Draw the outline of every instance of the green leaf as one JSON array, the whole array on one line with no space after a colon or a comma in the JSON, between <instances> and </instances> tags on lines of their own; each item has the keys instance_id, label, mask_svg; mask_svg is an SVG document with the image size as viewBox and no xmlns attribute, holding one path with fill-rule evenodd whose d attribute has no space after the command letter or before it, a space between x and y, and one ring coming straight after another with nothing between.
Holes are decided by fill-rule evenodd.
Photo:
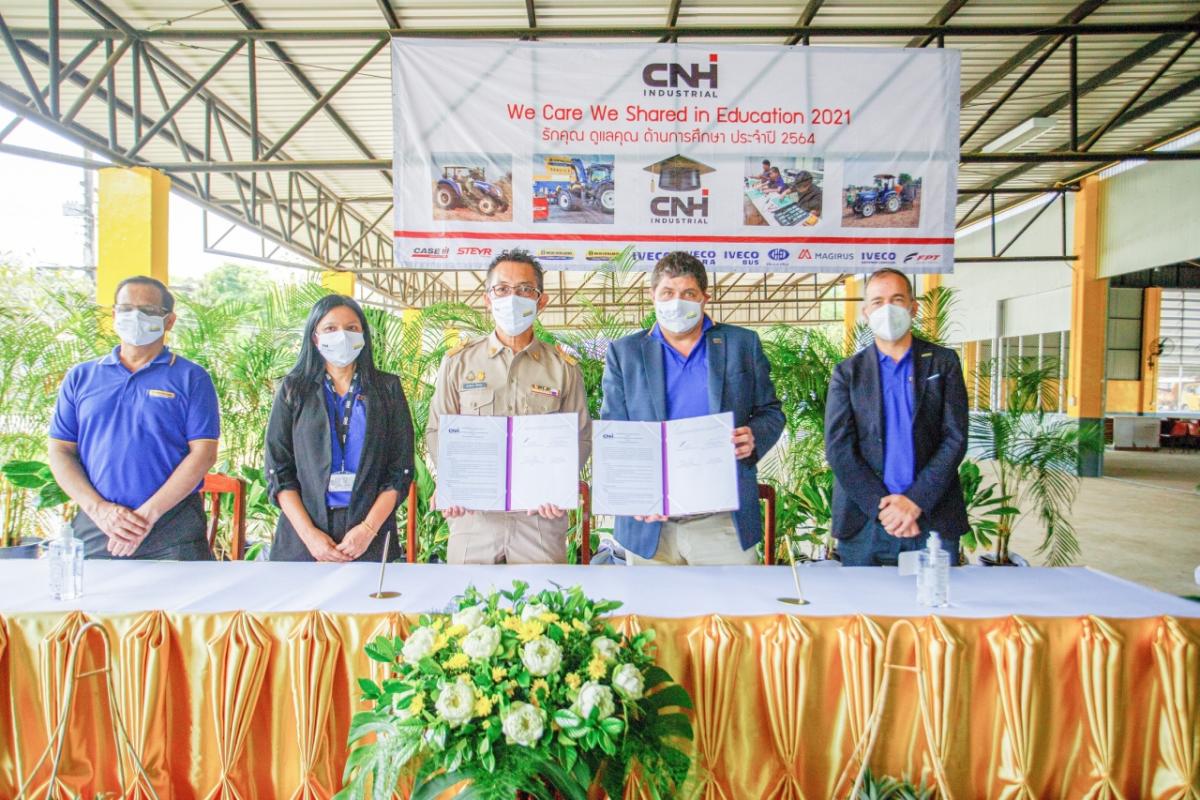
<instances>
[{"instance_id":1,"label":"green leaf","mask_svg":"<svg viewBox=\"0 0 1200 800\"><path fill-rule=\"evenodd\" d=\"M470 778L470 774L455 771L440 773L423 781L419 781L415 784L410 800L435 800L441 793Z\"/></svg>"},{"instance_id":2,"label":"green leaf","mask_svg":"<svg viewBox=\"0 0 1200 800\"><path fill-rule=\"evenodd\" d=\"M566 709L560 709L554 712L554 720L563 730L575 728L581 725L583 721L577 714L570 710Z\"/></svg>"},{"instance_id":3,"label":"green leaf","mask_svg":"<svg viewBox=\"0 0 1200 800\"><path fill-rule=\"evenodd\" d=\"M672 677L666 670L656 665L651 665L643 671L645 688L648 690L657 686L663 683L668 683L672 682Z\"/></svg>"},{"instance_id":4,"label":"green leaf","mask_svg":"<svg viewBox=\"0 0 1200 800\"><path fill-rule=\"evenodd\" d=\"M644 701L650 708L659 709L671 706L676 706L689 709L693 707L690 696L685 689L677 684L673 684L652 695L647 696Z\"/></svg>"}]
</instances>

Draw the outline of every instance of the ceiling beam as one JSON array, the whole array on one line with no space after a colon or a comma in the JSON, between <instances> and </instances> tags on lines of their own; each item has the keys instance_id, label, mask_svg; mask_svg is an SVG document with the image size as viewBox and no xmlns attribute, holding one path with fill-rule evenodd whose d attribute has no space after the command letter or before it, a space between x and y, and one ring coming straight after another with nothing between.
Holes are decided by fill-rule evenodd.
<instances>
[{"instance_id":1,"label":"ceiling beam","mask_svg":"<svg viewBox=\"0 0 1200 800\"><path fill-rule=\"evenodd\" d=\"M930 25L940 26L945 24L966 4L967 0L947 0L930 21ZM937 37L933 35L913 37L905 46L913 48L922 48L927 46Z\"/></svg>"},{"instance_id":2,"label":"ceiling beam","mask_svg":"<svg viewBox=\"0 0 1200 800\"><path fill-rule=\"evenodd\" d=\"M808 3L802 13L797 22L797 26L801 28L808 28L812 23L823 4L824 0L808 0ZM793 46L799 42L803 41L804 46L808 46L810 39L810 34L797 32L790 37L786 43L789 46Z\"/></svg>"}]
</instances>

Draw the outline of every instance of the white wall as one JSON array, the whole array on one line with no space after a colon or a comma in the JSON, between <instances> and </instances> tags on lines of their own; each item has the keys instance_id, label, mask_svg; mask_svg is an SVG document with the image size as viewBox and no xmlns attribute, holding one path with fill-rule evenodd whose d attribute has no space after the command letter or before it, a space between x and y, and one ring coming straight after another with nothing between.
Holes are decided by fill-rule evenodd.
<instances>
[{"instance_id":1,"label":"white wall","mask_svg":"<svg viewBox=\"0 0 1200 800\"><path fill-rule=\"evenodd\" d=\"M1200 256L1200 219L1196 199L1200 191L1200 161L1152 162L1116 174L1100 182L1099 225L1100 229L1099 276L1108 277L1175 263Z\"/></svg>"},{"instance_id":2,"label":"white wall","mask_svg":"<svg viewBox=\"0 0 1200 800\"><path fill-rule=\"evenodd\" d=\"M999 333L1003 308L1003 336L1022 335L1069 329L1071 272L1067 261L1054 261L1023 263L956 263L954 274L944 276L943 285L957 290L950 339L955 342L992 339ZM1056 199L1004 255L1011 256L1049 255L1062 253L1062 214ZM984 227L957 238L955 253L958 257L991 256L991 228ZM998 253L1039 209L1039 205L999 221L996 226L996 248ZM1074 196L1068 193L1066 240L1069 253L1073 243Z\"/></svg>"}]
</instances>

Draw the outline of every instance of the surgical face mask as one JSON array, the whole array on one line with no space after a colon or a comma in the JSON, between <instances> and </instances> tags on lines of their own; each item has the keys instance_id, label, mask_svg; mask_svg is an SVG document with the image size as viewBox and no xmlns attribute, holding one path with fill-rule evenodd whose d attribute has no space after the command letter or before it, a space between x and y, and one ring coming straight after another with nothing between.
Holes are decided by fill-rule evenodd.
<instances>
[{"instance_id":1,"label":"surgical face mask","mask_svg":"<svg viewBox=\"0 0 1200 800\"><path fill-rule=\"evenodd\" d=\"M671 300L655 302L656 319L659 325L666 330L675 334L683 334L695 328L702 320L702 307L701 303L676 298Z\"/></svg>"},{"instance_id":2,"label":"surgical face mask","mask_svg":"<svg viewBox=\"0 0 1200 800\"><path fill-rule=\"evenodd\" d=\"M124 311L114 314L114 329L121 341L129 346L143 346L151 344L163 338L166 332L164 316L153 316L137 310Z\"/></svg>"},{"instance_id":3,"label":"surgical face mask","mask_svg":"<svg viewBox=\"0 0 1200 800\"><path fill-rule=\"evenodd\" d=\"M891 343L900 340L910 331L912 324L912 318L909 310L905 307L893 304L885 304L869 313L868 322L871 329L878 338Z\"/></svg>"},{"instance_id":4,"label":"surgical face mask","mask_svg":"<svg viewBox=\"0 0 1200 800\"><path fill-rule=\"evenodd\" d=\"M493 318L496 324L506 335L515 336L522 334L532 326L537 316L537 299L525 298L514 294L504 297L493 297L491 301L491 310Z\"/></svg>"},{"instance_id":5,"label":"surgical face mask","mask_svg":"<svg viewBox=\"0 0 1200 800\"><path fill-rule=\"evenodd\" d=\"M365 340L363 333L347 330L338 330L318 334L317 340L318 349L323 358L329 363L339 367L344 367L354 362L363 348Z\"/></svg>"}]
</instances>

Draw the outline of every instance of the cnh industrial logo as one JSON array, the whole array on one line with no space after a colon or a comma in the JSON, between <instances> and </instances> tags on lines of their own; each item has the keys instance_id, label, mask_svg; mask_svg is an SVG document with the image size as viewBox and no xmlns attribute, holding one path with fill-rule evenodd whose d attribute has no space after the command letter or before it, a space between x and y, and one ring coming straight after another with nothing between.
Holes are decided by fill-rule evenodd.
<instances>
[{"instance_id":1,"label":"cnh industrial logo","mask_svg":"<svg viewBox=\"0 0 1200 800\"><path fill-rule=\"evenodd\" d=\"M657 89L678 88L682 85L690 88L700 90L702 85L709 90L716 90L718 86L718 55L710 52L708 64L698 63L685 64L677 63L650 63L643 68L642 79L646 86Z\"/></svg>"}]
</instances>

